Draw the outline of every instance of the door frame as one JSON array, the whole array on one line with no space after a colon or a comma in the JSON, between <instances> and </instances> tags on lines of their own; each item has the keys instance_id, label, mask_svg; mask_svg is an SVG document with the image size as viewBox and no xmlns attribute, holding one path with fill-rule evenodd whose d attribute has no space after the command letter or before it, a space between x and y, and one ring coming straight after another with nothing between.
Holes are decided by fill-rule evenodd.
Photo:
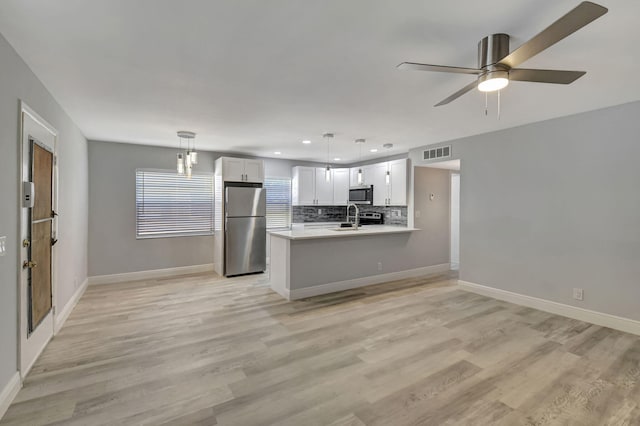
<instances>
[{"instance_id":1,"label":"door frame","mask_svg":"<svg viewBox=\"0 0 640 426\"><path fill-rule=\"evenodd\" d=\"M57 244L51 247L51 277L52 307L50 312L40 323L33 332L28 333L29 322L28 270L22 268L22 264L27 256L27 251L22 242L28 232L27 228L30 224L28 212L22 207L23 193L23 187L22 183L25 179L25 174L31 170L30 151L30 140L35 139L39 145L44 147L53 153L52 202L52 209L58 212L58 181L59 177L57 159L58 131L40 116L23 101L20 102L19 135L20 168L18 183L19 189L18 212L19 220L18 239L17 243L19 256L17 265L18 285L18 346L18 369L23 380L54 334L55 327L57 284ZM57 217L52 222L52 238L59 238Z\"/></svg>"}]
</instances>

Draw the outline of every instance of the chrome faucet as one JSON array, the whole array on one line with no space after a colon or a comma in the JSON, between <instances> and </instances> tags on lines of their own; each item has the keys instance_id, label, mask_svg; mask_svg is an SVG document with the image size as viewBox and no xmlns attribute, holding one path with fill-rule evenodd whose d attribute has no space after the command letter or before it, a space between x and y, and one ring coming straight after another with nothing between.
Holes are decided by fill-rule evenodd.
<instances>
[{"instance_id":1,"label":"chrome faucet","mask_svg":"<svg viewBox=\"0 0 640 426\"><path fill-rule=\"evenodd\" d=\"M359 227L359 210L358 206L354 203L348 203L347 208L346 214L347 216L347 222L352 223L350 218L352 217L349 214L352 205L355 209L355 218L353 224L354 224L356 229L360 228Z\"/></svg>"}]
</instances>

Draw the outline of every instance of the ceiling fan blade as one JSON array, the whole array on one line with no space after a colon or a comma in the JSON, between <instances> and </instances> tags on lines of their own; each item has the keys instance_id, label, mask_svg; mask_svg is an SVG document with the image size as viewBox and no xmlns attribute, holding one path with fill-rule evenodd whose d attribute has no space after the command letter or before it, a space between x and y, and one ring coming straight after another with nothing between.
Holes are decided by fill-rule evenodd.
<instances>
[{"instance_id":1,"label":"ceiling fan blade","mask_svg":"<svg viewBox=\"0 0 640 426\"><path fill-rule=\"evenodd\" d=\"M449 103L477 87L478 83L477 79L471 83L440 102L438 104L434 105L436 107L448 104Z\"/></svg>"},{"instance_id":2,"label":"ceiling fan blade","mask_svg":"<svg viewBox=\"0 0 640 426\"><path fill-rule=\"evenodd\" d=\"M397 66L398 69L405 70L413 70L424 71L441 72L458 73L480 75L483 71L483 70L471 68L459 67L447 66L424 64L408 62L403 62Z\"/></svg>"},{"instance_id":3,"label":"ceiling fan blade","mask_svg":"<svg viewBox=\"0 0 640 426\"><path fill-rule=\"evenodd\" d=\"M544 83L563 84L570 84L587 73L583 71L546 70L536 69L513 69L509 71L509 80Z\"/></svg>"},{"instance_id":4,"label":"ceiling fan blade","mask_svg":"<svg viewBox=\"0 0 640 426\"><path fill-rule=\"evenodd\" d=\"M499 63L508 66L510 69L515 67L556 43L585 26L606 13L608 9L592 2L584 1L575 8L549 26L541 32L499 61Z\"/></svg>"}]
</instances>

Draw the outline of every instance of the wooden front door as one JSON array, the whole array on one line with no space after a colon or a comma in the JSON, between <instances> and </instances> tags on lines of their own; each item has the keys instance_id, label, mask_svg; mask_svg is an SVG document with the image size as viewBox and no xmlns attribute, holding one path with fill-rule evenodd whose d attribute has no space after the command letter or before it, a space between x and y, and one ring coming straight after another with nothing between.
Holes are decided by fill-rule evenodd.
<instances>
[{"instance_id":1,"label":"wooden front door","mask_svg":"<svg viewBox=\"0 0 640 426\"><path fill-rule=\"evenodd\" d=\"M52 152L38 144L35 140L31 140L31 181L34 187L33 196L33 206L31 210L30 242L29 259L24 266L29 269L29 331L32 332L40 323L50 311L52 307L52 272L51 268L52 250L52 227L54 215L52 204L53 166L54 158Z\"/></svg>"}]
</instances>

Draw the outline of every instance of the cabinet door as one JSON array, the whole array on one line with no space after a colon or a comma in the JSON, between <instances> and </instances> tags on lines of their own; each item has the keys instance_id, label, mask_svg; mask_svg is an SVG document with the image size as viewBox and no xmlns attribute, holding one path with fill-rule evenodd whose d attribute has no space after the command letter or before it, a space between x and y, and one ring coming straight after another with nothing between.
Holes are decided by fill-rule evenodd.
<instances>
[{"instance_id":1,"label":"cabinet door","mask_svg":"<svg viewBox=\"0 0 640 426\"><path fill-rule=\"evenodd\" d=\"M407 159L389 161L390 182L389 191L390 204L396 206L403 206L407 204L407 182L408 178L407 171L407 162Z\"/></svg>"},{"instance_id":2,"label":"cabinet door","mask_svg":"<svg viewBox=\"0 0 640 426\"><path fill-rule=\"evenodd\" d=\"M292 204L301 206L308 205L315 205L315 177L316 169L311 167L293 167L292 192Z\"/></svg>"},{"instance_id":3,"label":"cabinet door","mask_svg":"<svg viewBox=\"0 0 640 426\"><path fill-rule=\"evenodd\" d=\"M244 160L238 158L222 157L223 179L225 181L243 181L244 169Z\"/></svg>"},{"instance_id":4,"label":"cabinet door","mask_svg":"<svg viewBox=\"0 0 640 426\"><path fill-rule=\"evenodd\" d=\"M333 169L333 205L348 205L349 187L349 179L350 169L342 168L344 169Z\"/></svg>"},{"instance_id":5,"label":"cabinet door","mask_svg":"<svg viewBox=\"0 0 640 426\"><path fill-rule=\"evenodd\" d=\"M249 182L262 183L264 180L264 171L263 160L254 160L248 159L244 161L244 172L246 176L245 180Z\"/></svg>"},{"instance_id":6,"label":"cabinet door","mask_svg":"<svg viewBox=\"0 0 640 426\"><path fill-rule=\"evenodd\" d=\"M366 172L367 180L367 185L373 185L373 205L378 206L382 206L387 205L388 197L388 186L386 182L387 162L367 166Z\"/></svg>"},{"instance_id":7,"label":"cabinet door","mask_svg":"<svg viewBox=\"0 0 640 426\"><path fill-rule=\"evenodd\" d=\"M315 184L316 204L321 205L333 205L333 175L327 183L325 176L325 168L316 168L315 179ZM333 174L333 169L330 173Z\"/></svg>"}]
</instances>

